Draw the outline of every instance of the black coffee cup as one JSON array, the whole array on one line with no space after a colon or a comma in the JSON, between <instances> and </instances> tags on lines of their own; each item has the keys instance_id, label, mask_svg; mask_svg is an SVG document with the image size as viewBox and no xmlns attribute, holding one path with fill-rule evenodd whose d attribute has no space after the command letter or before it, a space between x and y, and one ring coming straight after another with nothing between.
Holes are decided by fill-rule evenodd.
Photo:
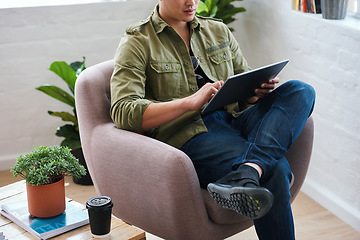
<instances>
[{"instance_id":1,"label":"black coffee cup","mask_svg":"<svg viewBox=\"0 0 360 240\"><path fill-rule=\"evenodd\" d=\"M109 236L110 235L111 219L111 215L112 211L113 203L110 197L106 196L98 196L100 197L95 197L88 200L86 204L86 208L88 209L88 213L89 217L91 232L94 238L105 238Z\"/></svg>"}]
</instances>

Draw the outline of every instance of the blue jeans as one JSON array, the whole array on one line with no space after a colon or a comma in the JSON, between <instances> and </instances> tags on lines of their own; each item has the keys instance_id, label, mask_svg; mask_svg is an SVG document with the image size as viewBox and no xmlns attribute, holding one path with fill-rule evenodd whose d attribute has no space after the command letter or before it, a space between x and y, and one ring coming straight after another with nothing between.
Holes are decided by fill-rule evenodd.
<instances>
[{"instance_id":1,"label":"blue jeans","mask_svg":"<svg viewBox=\"0 0 360 240\"><path fill-rule=\"evenodd\" d=\"M258 101L255 105L248 109L237 118L233 117L225 111L218 111L204 117L203 120L209 132L196 135L180 148L192 159L202 188L206 188L207 184L218 180L237 168L243 163L250 162L258 164L263 170L263 174L260 180L260 184L272 192L274 196L274 204L270 211L263 217L254 221L255 226L259 239L294 239L294 227L290 199L289 185L291 181L291 172L290 167L284 155L301 132L314 107L315 97L315 91L311 86L299 81L288 81L277 88L265 98Z\"/></svg>"}]
</instances>

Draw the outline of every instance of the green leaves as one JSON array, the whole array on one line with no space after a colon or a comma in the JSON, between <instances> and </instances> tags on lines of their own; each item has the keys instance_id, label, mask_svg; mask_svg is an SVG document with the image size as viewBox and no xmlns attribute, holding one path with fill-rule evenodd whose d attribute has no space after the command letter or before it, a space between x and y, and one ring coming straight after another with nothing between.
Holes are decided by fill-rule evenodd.
<instances>
[{"instance_id":1,"label":"green leaves","mask_svg":"<svg viewBox=\"0 0 360 240\"><path fill-rule=\"evenodd\" d=\"M23 177L29 184L36 185L41 185L53 183L57 181L63 177L67 175L71 175L79 178L81 176L86 174L86 170L71 153L69 148L56 146L52 147L39 146L35 147L34 151L28 154L19 156L16 163L11 169L11 171L15 177L19 175Z\"/></svg>"},{"instance_id":2,"label":"green leaves","mask_svg":"<svg viewBox=\"0 0 360 240\"><path fill-rule=\"evenodd\" d=\"M56 132L56 136L65 138L61 143L60 145L62 146L66 146L72 149L76 149L81 147L80 138L79 136L77 127L73 125L67 124L66 125L59 127Z\"/></svg>"},{"instance_id":3,"label":"green leaves","mask_svg":"<svg viewBox=\"0 0 360 240\"><path fill-rule=\"evenodd\" d=\"M237 1L243 1L241 0L201 0L198 7L197 11L197 15L207 17L211 17L221 19L225 24L229 24L235 20L234 16L238 13L246 11L246 9L242 7L236 7L231 3ZM230 28L232 31L234 30Z\"/></svg>"},{"instance_id":4,"label":"green leaves","mask_svg":"<svg viewBox=\"0 0 360 240\"><path fill-rule=\"evenodd\" d=\"M197 13L202 16L209 17L215 17L218 10L217 2L218 4L219 0L218 0L203 0L199 2L199 7L198 5Z\"/></svg>"},{"instance_id":5,"label":"green leaves","mask_svg":"<svg viewBox=\"0 0 360 240\"><path fill-rule=\"evenodd\" d=\"M75 126L78 127L78 122L76 116L73 115L67 112L56 112L48 111L49 115L54 116L60 117L63 121L66 121L74 123Z\"/></svg>"},{"instance_id":6,"label":"green leaves","mask_svg":"<svg viewBox=\"0 0 360 240\"><path fill-rule=\"evenodd\" d=\"M70 64L70 67L75 71L76 77L77 78L81 72L85 69L85 57L83 57L83 61L82 62L76 61L78 62L74 62Z\"/></svg>"},{"instance_id":7,"label":"green leaves","mask_svg":"<svg viewBox=\"0 0 360 240\"><path fill-rule=\"evenodd\" d=\"M62 144L59 145L68 147L72 149L76 149L81 148L81 144L79 135L78 122L76 116L73 115L67 112L56 112L48 111L49 115L60 117L63 121L72 122L73 124L74 125L68 124L64 125L58 128L55 134L56 136L66 138L60 143Z\"/></svg>"},{"instance_id":8,"label":"green leaves","mask_svg":"<svg viewBox=\"0 0 360 240\"><path fill-rule=\"evenodd\" d=\"M53 62L50 67L49 70L50 70L55 73L65 81L68 85L72 93L74 93L74 89L76 80L76 73L66 62L62 61L58 62Z\"/></svg>"},{"instance_id":9,"label":"green leaves","mask_svg":"<svg viewBox=\"0 0 360 240\"><path fill-rule=\"evenodd\" d=\"M75 101L74 97L60 88L56 86L46 84L36 88L38 90L43 92L51 97L52 97L62 102L71 106L71 107L75 107Z\"/></svg>"},{"instance_id":10,"label":"green leaves","mask_svg":"<svg viewBox=\"0 0 360 240\"><path fill-rule=\"evenodd\" d=\"M38 90L57 100L62 102L72 107L74 114L67 112L58 112L48 111L49 115L59 117L64 121L73 123L73 125L67 124L57 129L56 134L57 136L66 138L61 142L61 146L65 146L69 147L73 149L80 148L81 144L78 129L78 121L76 115L74 92L76 80L79 75L85 68L85 57L83 57L83 61L79 61L73 62L70 65L63 61L56 61L51 64L49 70L53 72L61 78L67 85L70 91L70 94L66 91L55 85L45 84L36 88Z\"/></svg>"}]
</instances>

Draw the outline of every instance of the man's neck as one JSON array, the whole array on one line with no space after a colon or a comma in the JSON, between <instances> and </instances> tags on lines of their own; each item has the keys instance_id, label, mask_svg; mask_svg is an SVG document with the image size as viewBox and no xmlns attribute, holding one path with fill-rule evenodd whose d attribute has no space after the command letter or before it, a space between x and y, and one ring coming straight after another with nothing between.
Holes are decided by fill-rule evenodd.
<instances>
[{"instance_id":1,"label":"man's neck","mask_svg":"<svg viewBox=\"0 0 360 240\"><path fill-rule=\"evenodd\" d=\"M190 33L188 24L184 22L186 24L179 26L181 25L174 27L176 26L172 26L174 29L181 37L184 41L189 51L190 47Z\"/></svg>"},{"instance_id":2,"label":"man's neck","mask_svg":"<svg viewBox=\"0 0 360 240\"><path fill-rule=\"evenodd\" d=\"M174 21L165 20L163 19L168 25L175 29L175 31L179 33L180 32L189 31L188 23L187 22L177 21L176 22Z\"/></svg>"}]
</instances>

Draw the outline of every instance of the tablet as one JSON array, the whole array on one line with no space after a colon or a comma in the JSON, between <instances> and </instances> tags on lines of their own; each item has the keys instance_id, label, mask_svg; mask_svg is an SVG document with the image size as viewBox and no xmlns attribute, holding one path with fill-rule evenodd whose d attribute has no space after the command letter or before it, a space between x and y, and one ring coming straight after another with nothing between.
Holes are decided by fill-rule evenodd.
<instances>
[{"instance_id":1,"label":"tablet","mask_svg":"<svg viewBox=\"0 0 360 240\"><path fill-rule=\"evenodd\" d=\"M219 90L212 98L202 111L201 114L205 115L220 109L227 105L243 100L256 95L254 91L261 86L261 84L266 82L276 77L289 61L290 60L283 60L283 61L259 68L246 72L232 76L227 79L223 85Z\"/></svg>"}]
</instances>

